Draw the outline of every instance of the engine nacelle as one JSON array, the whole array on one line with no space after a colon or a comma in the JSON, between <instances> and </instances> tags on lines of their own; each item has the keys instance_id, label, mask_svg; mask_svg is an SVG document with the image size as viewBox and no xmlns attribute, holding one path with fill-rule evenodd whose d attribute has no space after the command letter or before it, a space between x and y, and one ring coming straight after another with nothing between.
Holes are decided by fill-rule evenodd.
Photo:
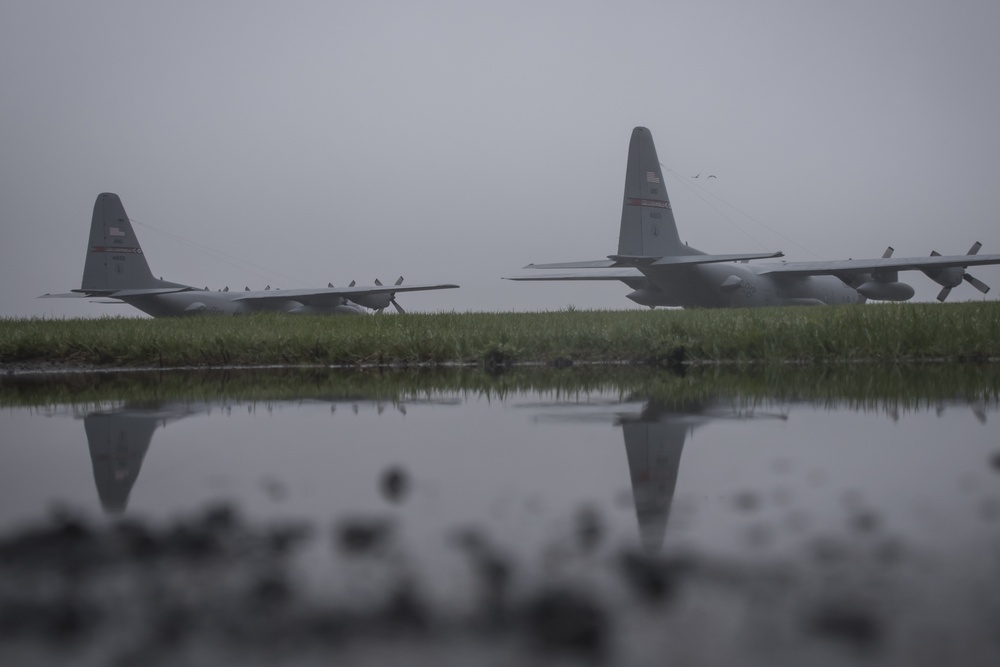
<instances>
[{"instance_id":1,"label":"engine nacelle","mask_svg":"<svg viewBox=\"0 0 1000 667\"><path fill-rule=\"evenodd\" d=\"M378 294L359 295L350 297L350 301L373 310L381 310L389 306L394 295L390 293L376 293Z\"/></svg>"},{"instance_id":2,"label":"engine nacelle","mask_svg":"<svg viewBox=\"0 0 1000 667\"><path fill-rule=\"evenodd\" d=\"M667 300L662 292L656 289L643 288L634 291L626 295L627 298L640 305L649 307L674 305Z\"/></svg>"},{"instance_id":3,"label":"engine nacelle","mask_svg":"<svg viewBox=\"0 0 1000 667\"><path fill-rule=\"evenodd\" d=\"M334 306L317 306L303 305L284 311L290 314L315 315L343 314L348 315L360 315L367 314L367 310L352 303L347 302Z\"/></svg>"},{"instance_id":4,"label":"engine nacelle","mask_svg":"<svg viewBox=\"0 0 1000 667\"><path fill-rule=\"evenodd\" d=\"M872 280L863 283L855 288L859 293L869 299L887 301L906 301L914 296L914 289L908 284L901 282L885 282Z\"/></svg>"},{"instance_id":5,"label":"engine nacelle","mask_svg":"<svg viewBox=\"0 0 1000 667\"><path fill-rule=\"evenodd\" d=\"M931 270L923 270L922 272L928 277L943 287L948 288L953 288L961 284L966 270L962 267L948 267L943 269Z\"/></svg>"},{"instance_id":6,"label":"engine nacelle","mask_svg":"<svg viewBox=\"0 0 1000 667\"><path fill-rule=\"evenodd\" d=\"M333 312L336 314L361 315L368 314L363 308L350 303L346 303L341 305L334 307Z\"/></svg>"}]
</instances>

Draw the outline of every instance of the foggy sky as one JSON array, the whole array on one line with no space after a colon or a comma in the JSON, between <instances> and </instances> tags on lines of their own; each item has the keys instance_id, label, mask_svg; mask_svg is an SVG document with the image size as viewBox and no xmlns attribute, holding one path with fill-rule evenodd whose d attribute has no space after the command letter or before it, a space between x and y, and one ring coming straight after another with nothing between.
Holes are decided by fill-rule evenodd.
<instances>
[{"instance_id":1,"label":"foggy sky","mask_svg":"<svg viewBox=\"0 0 1000 667\"><path fill-rule=\"evenodd\" d=\"M79 288L94 198L106 190L120 195L155 275L180 283L217 288L309 287L358 281L456 282L462 289L400 296L408 311L633 308L621 283L513 283L499 279L528 263L597 259L616 251L625 164L631 129L642 124L653 132L682 239L709 253L784 251L788 260L877 257L891 244L897 257L963 253L978 239L985 253L1000 253L1000 168L999 3L988 1L770 2L710 1L694 2L68 2L0 3L0 210L2 217L0 317L141 314L130 307L34 297ZM940 287L919 273L904 274L922 300L933 299ZM970 271L993 287L989 299L1000 293L1000 266ZM982 298L965 284L953 290L951 300Z\"/></svg>"}]
</instances>

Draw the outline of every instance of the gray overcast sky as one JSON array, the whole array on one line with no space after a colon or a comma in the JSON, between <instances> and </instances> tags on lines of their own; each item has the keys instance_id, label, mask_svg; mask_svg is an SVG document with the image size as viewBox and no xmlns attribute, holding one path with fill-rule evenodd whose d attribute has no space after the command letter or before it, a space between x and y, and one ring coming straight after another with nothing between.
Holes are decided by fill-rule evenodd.
<instances>
[{"instance_id":1,"label":"gray overcast sky","mask_svg":"<svg viewBox=\"0 0 1000 667\"><path fill-rule=\"evenodd\" d=\"M499 280L529 262L597 259L616 250L627 142L636 124L652 129L661 161L678 177L667 182L682 239L707 252L782 250L792 260L876 257L890 244L898 256L964 252L978 239L985 253L1000 253L999 2L966 0L641 2L378 2L61 2L27 0L0 3L0 280L0 317L139 314L128 307L34 297L79 287L94 196L105 190L120 194L156 276L199 286L302 287L404 277L411 282L458 282L461 290L402 296L409 310L489 310L629 307L623 284L515 283ZM921 274L906 274L921 299L932 299L939 288ZM1000 294L1000 267L972 271L995 288ZM956 300L981 297L966 284L951 295ZM716 173L709 183L690 175Z\"/></svg>"}]
</instances>

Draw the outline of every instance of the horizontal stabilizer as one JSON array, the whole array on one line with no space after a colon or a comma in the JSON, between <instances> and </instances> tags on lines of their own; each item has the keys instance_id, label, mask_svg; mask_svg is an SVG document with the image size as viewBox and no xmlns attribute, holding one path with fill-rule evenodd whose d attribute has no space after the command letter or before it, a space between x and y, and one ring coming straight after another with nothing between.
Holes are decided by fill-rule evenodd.
<instances>
[{"instance_id":1,"label":"horizontal stabilizer","mask_svg":"<svg viewBox=\"0 0 1000 667\"><path fill-rule=\"evenodd\" d=\"M84 293L58 293L56 294L48 293L45 294L41 295L37 298L86 298L91 295Z\"/></svg>"},{"instance_id":2,"label":"horizontal stabilizer","mask_svg":"<svg viewBox=\"0 0 1000 667\"><path fill-rule=\"evenodd\" d=\"M110 298L123 299L134 297L148 296L190 291L194 288L186 286L180 286L176 287L151 288L139 289L123 289L115 291L109 294L102 294L99 296L106 296Z\"/></svg>"},{"instance_id":3,"label":"horizontal stabilizer","mask_svg":"<svg viewBox=\"0 0 1000 667\"><path fill-rule=\"evenodd\" d=\"M548 272L502 277L506 280L521 281L600 281L644 279L643 275L637 268L626 267L600 270L594 270L590 272Z\"/></svg>"},{"instance_id":4,"label":"horizontal stabilizer","mask_svg":"<svg viewBox=\"0 0 1000 667\"><path fill-rule=\"evenodd\" d=\"M714 254L683 256L672 256L659 258L651 265L656 266L673 266L732 262L744 262L753 260L777 258L782 257L783 253L779 251L770 253L732 254Z\"/></svg>"},{"instance_id":5,"label":"horizontal stabilizer","mask_svg":"<svg viewBox=\"0 0 1000 667\"><path fill-rule=\"evenodd\" d=\"M143 289L78 289L69 293L51 294L45 294L38 298L96 298L123 299L188 291L194 289L187 286L177 286L175 287L147 288Z\"/></svg>"},{"instance_id":6,"label":"horizontal stabilizer","mask_svg":"<svg viewBox=\"0 0 1000 667\"><path fill-rule=\"evenodd\" d=\"M523 267L525 269L590 269L611 268L616 266L616 262L610 259L572 262L537 264L533 263Z\"/></svg>"},{"instance_id":7,"label":"horizontal stabilizer","mask_svg":"<svg viewBox=\"0 0 1000 667\"><path fill-rule=\"evenodd\" d=\"M66 293L53 294L47 293L37 298L101 298L118 299L165 294L188 291L194 289L187 286L177 286L179 287L138 289L121 289L87 290L81 289Z\"/></svg>"}]
</instances>

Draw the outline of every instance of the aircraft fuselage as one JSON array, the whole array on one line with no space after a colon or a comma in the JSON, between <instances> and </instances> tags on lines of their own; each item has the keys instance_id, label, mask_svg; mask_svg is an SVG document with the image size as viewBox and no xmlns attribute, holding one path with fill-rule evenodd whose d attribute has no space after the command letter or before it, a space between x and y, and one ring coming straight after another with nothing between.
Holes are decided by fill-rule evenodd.
<instances>
[{"instance_id":1,"label":"aircraft fuselage","mask_svg":"<svg viewBox=\"0 0 1000 667\"><path fill-rule=\"evenodd\" d=\"M148 294L126 297L116 297L147 314L156 317L165 317L204 314L218 314L223 315L246 314L258 312L272 312L302 314L366 314L365 309L343 298L337 299L338 303L322 306L306 305L292 298L285 300L280 299L252 300L244 298L264 292L223 292L204 290L190 290L163 294Z\"/></svg>"},{"instance_id":2,"label":"aircraft fuselage","mask_svg":"<svg viewBox=\"0 0 1000 667\"><path fill-rule=\"evenodd\" d=\"M638 299L632 299L645 305L719 308L796 305L826 305L864 303L866 298L834 276L783 276L779 278L756 273L749 264L719 263L667 268L643 267L643 273L654 288L642 294L649 301L655 301L657 292L662 293L662 302L644 302Z\"/></svg>"}]
</instances>

